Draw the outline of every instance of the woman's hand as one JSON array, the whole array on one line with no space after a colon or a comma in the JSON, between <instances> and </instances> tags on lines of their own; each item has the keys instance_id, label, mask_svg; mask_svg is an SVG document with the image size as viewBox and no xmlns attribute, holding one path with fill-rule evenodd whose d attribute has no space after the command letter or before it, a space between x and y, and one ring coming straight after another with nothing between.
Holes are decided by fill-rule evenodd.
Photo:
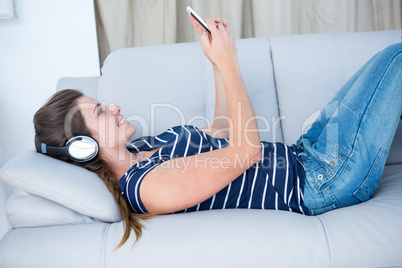
<instances>
[{"instance_id":1,"label":"woman's hand","mask_svg":"<svg viewBox=\"0 0 402 268\"><path fill-rule=\"evenodd\" d=\"M206 22L211 32L211 36L205 31L202 28L194 18L190 14L189 16L191 21L195 29L200 36L201 39L201 43L204 53L207 57L214 65L218 66L219 69L224 66L230 66L237 63L237 50L235 41L232 35L228 32L227 27L227 22L225 21L221 22L219 18L218 18L213 21L211 19L207 19Z\"/></svg>"}]
</instances>

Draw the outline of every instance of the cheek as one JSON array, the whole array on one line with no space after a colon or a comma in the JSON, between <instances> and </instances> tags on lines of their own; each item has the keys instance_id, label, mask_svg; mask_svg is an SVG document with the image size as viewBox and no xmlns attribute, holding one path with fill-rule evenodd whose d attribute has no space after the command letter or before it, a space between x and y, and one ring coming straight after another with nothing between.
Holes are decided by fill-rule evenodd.
<instances>
[{"instance_id":1,"label":"cheek","mask_svg":"<svg viewBox=\"0 0 402 268\"><path fill-rule=\"evenodd\" d=\"M104 130L105 135L108 135L108 138L113 138L115 137L117 132L118 132L118 127L117 127L115 119L111 117L109 118L107 117L105 121L101 123L100 124L99 128Z\"/></svg>"},{"instance_id":2,"label":"cheek","mask_svg":"<svg viewBox=\"0 0 402 268\"><path fill-rule=\"evenodd\" d=\"M100 131L99 124L96 122L92 122L88 124L87 125L87 126L91 133L91 136L96 139L98 139L100 135L99 136L100 132L99 129Z\"/></svg>"},{"instance_id":3,"label":"cheek","mask_svg":"<svg viewBox=\"0 0 402 268\"><path fill-rule=\"evenodd\" d=\"M90 128L93 136L94 138L100 140L98 141L103 141L109 139L110 136L114 136L113 132L110 132L110 130L114 130L110 127L112 127L109 122L111 122L106 118L99 118L99 120L98 120L92 124Z\"/></svg>"}]
</instances>

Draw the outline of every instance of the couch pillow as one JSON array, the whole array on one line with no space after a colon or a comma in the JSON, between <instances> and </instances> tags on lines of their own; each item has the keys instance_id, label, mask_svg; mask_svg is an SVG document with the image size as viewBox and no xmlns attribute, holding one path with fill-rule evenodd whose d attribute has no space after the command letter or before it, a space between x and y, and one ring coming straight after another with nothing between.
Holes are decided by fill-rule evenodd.
<instances>
[{"instance_id":1,"label":"couch pillow","mask_svg":"<svg viewBox=\"0 0 402 268\"><path fill-rule=\"evenodd\" d=\"M41 197L17 190L13 195L11 195L7 202L6 209L6 213L11 225L15 228L33 227L50 226L72 224L83 224L97 222L94 219L74 211L66 207Z\"/></svg>"},{"instance_id":2,"label":"couch pillow","mask_svg":"<svg viewBox=\"0 0 402 268\"><path fill-rule=\"evenodd\" d=\"M28 151L7 162L0 171L0 178L13 187L22 191L39 196L60 204L79 213L104 222L114 222L121 221L121 218L118 207L112 195L105 184L95 173L88 171L83 168L31 151Z\"/></svg>"}]
</instances>

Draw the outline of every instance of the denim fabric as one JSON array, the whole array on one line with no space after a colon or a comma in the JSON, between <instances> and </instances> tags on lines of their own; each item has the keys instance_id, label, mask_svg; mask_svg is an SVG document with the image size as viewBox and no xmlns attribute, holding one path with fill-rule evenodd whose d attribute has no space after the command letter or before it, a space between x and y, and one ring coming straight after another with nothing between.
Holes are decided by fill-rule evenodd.
<instances>
[{"instance_id":1,"label":"denim fabric","mask_svg":"<svg viewBox=\"0 0 402 268\"><path fill-rule=\"evenodd\" d=\"M308 132L300 137L297 144L302 151L299 155L306 172L306 180L304 190L304 203L309 209L313 216L337 208L348 206L366 201L373 196L380 181L391 144L402 113L402 43L397 43L388 47L374 56L345 84L331 101L324 108L321 113Z\"/></svg>"}]
</instances>

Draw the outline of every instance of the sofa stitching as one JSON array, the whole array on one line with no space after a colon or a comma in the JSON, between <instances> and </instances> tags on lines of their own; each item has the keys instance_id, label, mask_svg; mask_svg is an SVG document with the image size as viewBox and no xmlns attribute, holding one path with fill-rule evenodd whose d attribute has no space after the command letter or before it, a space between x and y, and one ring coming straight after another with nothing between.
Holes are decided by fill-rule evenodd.
<instances>
[{"instance_id":1,"label":"sofa stitching","mask_svg":"<svg viewBox=\"0 0 402 268\"><path fill-rule=\"evenodd\" d=\"M102 257L103 261L103 267L106 268L106 263L107 253L106 255L107 247L106 248L107 240L107 236L109 229L111 225L111 223L109 223L105 228L104 232L103 236L104 234L103 241L103 253L102 251L103 259Z\"/></svg>"},{"instance_id":2,"label":"sofa stitching","mask_svg":"<svg viewBox=\"0 0 402 268\"><path fill-rule=\"evenodd\" d=\"M330 249L329 241L326 229L325 228L324 224L319 216L316 216L316 217L320 223L323 229L325 237L327 244L328 251L329 257L329 262L331 267L333 266L331 250Z\"/></svg>"},{"instance_id":3,"label":"sofa stitching","mask_svg":"<svg viewBox=\"0 0 402 268\"><path fill-rule=\"evenodd\" d=\"M207 66L203 57L202 58L201 62L202 66L202 76L200 76L205 78L203 79L202 80L203 85L204 105L204 113L208 119L209 117L209 109L210 111L209 104L208 92L207 79L207 74L206 70Z\"/></svg>"},{"instance_id":4,"label":"sofa stitching","mask_svg":"<svg viewBox=\"0 0 402 268\"><path fill-rule=\"evenodd\" d=\"M389 267L398 267L400 268L402 265L402 263L392 263L387 264L375 264L367 266L367 265L362 266L360 265L358 266L354 265L350 265L334 266L332 267L343 268L373 268L384 267L382 268Z\"/></svg>"},{"instance_id":5,"label":"sofa stitching","mask_svg":"<svg viewBox=\"0 0 402 268\"><path fill-rule=\"evenodd\" d=\"M267 39L270 55L272 69L273 79L274 86L276 99L277 105L278 115L279 117L280 129L283 143L285 140L283 130L283 124L281 118L282 115L281 112L280 108L278 91L277 86L275 72L275 68L273 60L273 56L271 42L269 38L265 38ZM275 134L276 136L276 133Z\"/></svg>"},{"instance_id":6,"label":"sofa stitching","mask_svg":"<svg viewBox=\"0 0 402 268\"><path fill-rule=\"evenodd\" d=\"M22 216L26 219L40 219L53 222L53 224L57 223L61 223L61 225L70 225L87 224L96 222L98 222L94 220L94 222L82 222L75 220L70 220L65 218L61 219L58 219L54 217L42 216L30 215L26 214ZM7 213L7 217L10 219L14 216L19 216L23 213L9 212L11 213ZM42 225L39 226L53 226L55 225L44 224ZM25 226L28 227L33 227L31 226Z\"/></svg>"},{"instance_id":7,"label":"sofa stitching","mask_svg":"<svg viewBox=\"0 0 402 268\"><path fill-rule=\"evenodd\" d=\"M6 244L6 242L11 235L15 229L13 228L12 228L6 232L0 241L0 267L4 267L4 262L5 258L3 256L4 249Z\"/></svg>"},{"instance_id":8,"label":"sofa stitching","mask_svg":"<svg viewBox=\"0 0 402 268\"><path fill-rule=\"evenodd\" d=\"M339 38L338 40L337 35L333 34L332 37L334 38L336 45L339 58L341 63L342 69L342 77L343 81L342 84L346 83L346 78L345 63L343 55L341 52L341 47L339 42Z\"/></svg>"}]
</instances>

